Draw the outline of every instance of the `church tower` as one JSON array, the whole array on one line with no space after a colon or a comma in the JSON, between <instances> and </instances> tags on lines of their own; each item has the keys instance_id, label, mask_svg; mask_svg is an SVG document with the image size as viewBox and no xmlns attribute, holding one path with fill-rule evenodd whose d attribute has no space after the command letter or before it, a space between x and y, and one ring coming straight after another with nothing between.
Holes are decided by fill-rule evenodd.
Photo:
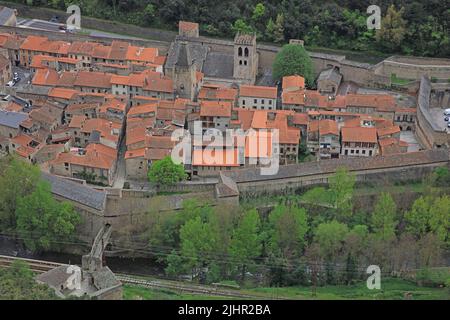
<instances>
[{"instance_id":1,"label":"church tower","mask_svg":"<svg viewBox=\"0 0 450 320\"><path fill-rule=\"evenodd\" d=\"M180 42L178 47L177 58L173 71L172 78L174 82L175 90L178 97L193 100L196 94L197 88L196 71L196 67L194 62L191 56L189 51L189 47L186 42Z\"/></svg>"},{"instance_id":2,"label":"church tower","mask_svg":"<svg viewBox=\"0 0 450 320\"><path fill-rule=\"evenodd\" d=\"M256 45L256 34L242 34L238 32L235 37L234 42L234 64L233 77L238 80L240 80L244 83L249 84L254 84L256 80L256 77L258 69L258 55Z\"/></svg>"}]
</instances>

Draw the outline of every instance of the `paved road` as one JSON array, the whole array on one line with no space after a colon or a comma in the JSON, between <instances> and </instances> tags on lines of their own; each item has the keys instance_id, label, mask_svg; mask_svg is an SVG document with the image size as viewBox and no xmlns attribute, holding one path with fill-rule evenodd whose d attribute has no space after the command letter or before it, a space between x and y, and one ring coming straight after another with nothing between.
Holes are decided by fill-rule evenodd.
<instances>
[{"instance_id":1,"label":"paved road","mask_svg":"<svg viewBox=\"0 0 450 320\"><path fill-rule=\"evenodd\" d=\"M56 23L48 21L36 19L31 19L33 20L27 19L19 18L17 25L18 27L35 29L39 30L43 30L57 32L66 32L60 29L60 27L66 25L62 23ZM82 30L83 34L87 34L94 37L102 37L115 39L134 40L144 40L141 38L129 36L111 33L108 32L89 29L83 29Z\"/></svg>"}]
</instances>

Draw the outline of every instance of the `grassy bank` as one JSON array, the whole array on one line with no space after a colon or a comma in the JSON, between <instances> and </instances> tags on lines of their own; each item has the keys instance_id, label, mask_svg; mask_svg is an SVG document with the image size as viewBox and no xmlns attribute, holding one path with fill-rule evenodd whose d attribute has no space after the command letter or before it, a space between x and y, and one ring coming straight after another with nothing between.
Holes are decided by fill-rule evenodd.
<instances>
[{"instance_id":1,"label":"grassy bank","mask_svg":"<svg viewBox=\"0 0 450 320\"><path fill-rule=\"evenodd\" d=\"M381 290L368 290L365 282L361 282L355 285L327 286L317 288L315 297L312 296L312 288L298 286L294 287L276 288L260 288L241 290L242 293L257 294L262 294L266 299L285 298L296 300L314 299L323 300L345 300L349 299L378 300L400 300L405 299L405 294L410 294L410 298L414 300L450 300L450 292L448 288L439 288L421 287L412 282L399 279L392 278L381 281ZM226 299L224 298L189 294L165 290L158 290L126 285L124 287L124 299L129 300L195 300Z\"/></svg>"}]
</instances>

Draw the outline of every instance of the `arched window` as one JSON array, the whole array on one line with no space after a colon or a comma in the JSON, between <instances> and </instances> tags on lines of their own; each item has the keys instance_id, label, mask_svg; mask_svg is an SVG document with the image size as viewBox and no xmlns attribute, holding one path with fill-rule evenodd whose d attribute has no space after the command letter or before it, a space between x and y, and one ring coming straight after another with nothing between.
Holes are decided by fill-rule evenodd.
<instances>
[{"instance_id":1,"label":"arched window","mask_svg":"<svg viewBox=\"0 0 450 320\"><path fill-rule=\"evenodd\" d=\"M239 65L242 65L242 60L239 60Z\"/></svg>"},{"instance_id":2,"label":"arched window","mask_svg":"<svg viewBox=\"0 0 450 320\"><path fill-rule=\"evenodd\" d=\"M238 50L238 56L242 56L242 47L239 47Z\"/></svg>"},{"instance_id":3,"label":"arched window","mask_svg":"<svg viewBox=\"0 0 450 320\"><path fill-rule=\"evenodd\" d=\"M247 57L249 56L249 52L248 48L245 48L244 53L246 58Z\"/></svg>"}]
</instances>

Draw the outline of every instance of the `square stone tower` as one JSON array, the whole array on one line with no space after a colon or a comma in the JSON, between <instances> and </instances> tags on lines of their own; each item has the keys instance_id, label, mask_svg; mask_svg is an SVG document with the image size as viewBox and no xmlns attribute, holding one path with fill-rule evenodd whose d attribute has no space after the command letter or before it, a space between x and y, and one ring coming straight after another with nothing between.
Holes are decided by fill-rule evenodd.
<instances>
[{"instance_id":1,"label":"square stone tower","mask_svg":"<svg viewBox=\"0 0 450 320\"><path fill-rule=\"evenodd\" d=\"M256 45L256 34L242 34L238 32L235 37L234 42L234 64L233 77L238 80L240 80L244 83L251 84L255 84L258 67L258 55Z\"/></svg>"}]
</instances>

